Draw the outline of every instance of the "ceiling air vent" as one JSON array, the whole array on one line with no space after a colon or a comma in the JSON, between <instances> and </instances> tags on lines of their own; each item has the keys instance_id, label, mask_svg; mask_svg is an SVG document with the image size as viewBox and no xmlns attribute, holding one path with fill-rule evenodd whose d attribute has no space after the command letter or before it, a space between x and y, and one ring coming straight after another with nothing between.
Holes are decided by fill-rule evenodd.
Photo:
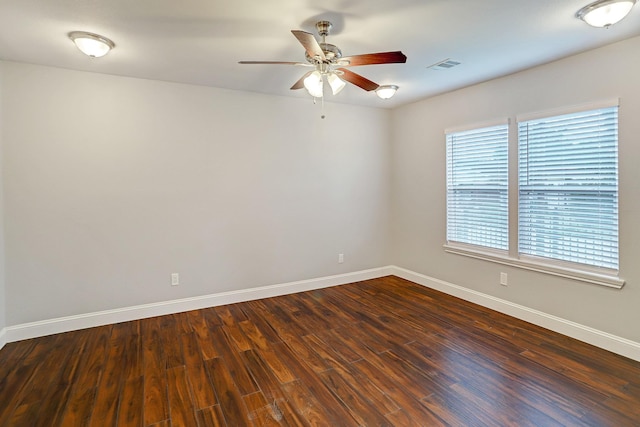
<instances>
[{"instance_id":1,"label":"ceiling air vent","mask_svg":"<svg viewBox=\"0 0 640 427\"><path fill-rule=\"evenodd\" d=\"M434 64L427 67L428 69L439 70L446 70L454 67L461 64L461 63L448 58L446 59L438 62Z\"/></svg>"}]
</instances>

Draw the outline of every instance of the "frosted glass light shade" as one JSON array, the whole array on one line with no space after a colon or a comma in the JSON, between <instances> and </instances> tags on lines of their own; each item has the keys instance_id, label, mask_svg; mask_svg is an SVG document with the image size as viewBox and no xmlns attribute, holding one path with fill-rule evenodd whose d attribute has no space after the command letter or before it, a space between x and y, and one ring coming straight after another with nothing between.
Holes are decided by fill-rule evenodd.
<instances>
[{"instance_id":1,"label":"frosted glass light shade","mask_svg":"<svg viewBox=\"0 0 640 427\"><path fill-rule=\"evenodd\" d=\"M381 85L383 86L379 86L377 90L376 88L376 93L379 98L384 99L388 99L394 96L397 90L398 90L398 86L394 85Z\"/></svg>"},{"instance_id":2,"label":"frosted glass light shade","mask_svg":"<svg viewBox=\"0 0 640 427\"><path fill-rule=\"evenodd\" d=\"M323 82L321 73L317 71L313 71L309 76L305 78L303 82L305 87L311 96L316 97L314 98L319 98L323 97Z\"/></svg>"},{"instance_id":3,"label":"frosted glass light shade","mask_svg":"<svg viewBox=\"0 0 640 427\"><path fill-rule=\"evenodd\" d=\"M331 86L333 95L337 94L346 86L346 82L339 78L335 73L332 73L328 75L327 79L330 86Z\"/></svg>"},{"instance_id":4,"label":"frosted glass light shade","mask_svg":"<svg viewBox=\"0 0 640 427\"><path fill-rule=\"evenodd\" d=\"M69 37L75 44L81 52L88 56L97 58L106 55L115 45L112 41L105 37L91 33L79 31L75 31L68 34Z\"/></svg>"},{"instance_id":5,"label":"frosted glass light shade","mask_svg":"<svg viewBox=\"0 0 640 427\"><path fill-rule=\"evenodd\" d=\"M591 26L600 28L604 27L608 27L615 24L620 21L629 14L636 1L637 0L599 0L584 7L577 12L576 16Z\"/></svg>"}]
</instances>

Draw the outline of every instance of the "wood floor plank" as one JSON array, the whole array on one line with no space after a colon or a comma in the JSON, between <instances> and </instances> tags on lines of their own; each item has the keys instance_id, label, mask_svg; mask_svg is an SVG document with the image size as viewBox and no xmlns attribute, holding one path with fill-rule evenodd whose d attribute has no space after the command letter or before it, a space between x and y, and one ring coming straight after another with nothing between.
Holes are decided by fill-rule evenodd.
<instances>
[{"instance_id":1,"label":"wood floor plank","mask_svg":"<svg viewBox=\"0 0 640 427\"><path fill-rule=\"evenodd\" d=\"M159 333L161 337L166 364L167 369L183 366L184 364L184 359L180 339L176 339L179 335L176 319L173 315L166 315L168 316L163 316L159 319L160 325L160 329Z\"/></svg>"},{"instance_id":2,"label":"wood floor plank","mask_svg":"<svg viewBox=\"0 0 640 427\"><path fill-rule=\"evenodd\" d=\"M202 314L202 315L206 322L208 329L212 329L216 327L222 326L222 322L216 313L215 307L210 307L199 310Z\"/></svg>"},{"instance_id":3,"label":"wood floor plank","mask_svg":"<svg viewBox=\"0 0 640 427\"><path fill-rule=\"evenodd\" d=\"M423 427L423 425L413 419L408 415L406 411L400 409L396 411L385 415L385 416L393 426L414 427Z\"/></svg>"},{"instance_id":4,"label":"wood floor plank","mask_svg":"<svg viewBox=\"0 0 640 427\"><path fill-rule=\"evenodd\" d=\"M37 421L40 416L39 413L39 401L31 402L30 403L20 404L11 415L11 417L6 425L14 427L30 427L36 424Z\"/></svg>"},{"instance_id":5,"label":"wood floor plank","mask_svg":"<svg viewBox=\"0 0 640 427\"><path fill-rule=\"evenodd\" d=\"M384 424L388 421L382 419L382 415L395 411L400 408L391 400L367 378L351 368L351 363L339 355L332 346L329 346L314 335L308 335L303 338L315 352L332 368L319 373L324 382L350 409L355 404L359 409L353 415L359 422L372 423L378 425ZM374 408L379 408L380 412L378 420L371 420L367 421L357 414L364 411L368 417L374 417L377 409L364 410L369 401L375 402ZM364 394L360 395L356 389L348 393L344 395L337 394L355 385ZM341 337L336 336L336 343L341 346L340 341ZM362 402L362 395L367 396L367 402ZM351 406L347 400L347 396L351 398ZM362 360L361 356L356 360Z\"/></svg>"},{"instance_id":6,"label":"wood floor plank","mask_svg":"<svg viewBox=\"0 0 640 427\"><path fill-rule=\"evenodd\" d=\"M352 364L360 373L368 378L380 389L402 408L407 412L408 416L412 418L415 422L430 426L442 426L447 425L442 419L422 405L418 397L412 394L401 385L397 383L393 377L382 371L365 359L363 359Z\"/></svg>"},{"instance_id":7,"label":"wood floor plank","mask_svg":"<svg viewBox=\"0 0 640 427\"><path fill-rule=\"evenodd\" d=\"M275 343L263 349L257 349L255 350L261 357L269 367L278 380L282 384L287 383L297 379L296 375L288 368L286 360L280 356L283 352L282 348L286 345L283 343Z\"/></svg>"},{"instance_id":8,"label":"wood floor plank","mask_svg":"<svg viewBox=\"0 0 640 427\"><path fill-rule=\"evenodd\" d=\"M78 373L82 360L80 357L69 356L68 362L62 364L59 375L55 377L46 394L40 403L39 414L46 414L46 418L41 416L33 426L40 426L47 427L51 425L59 425L63 417L74 385L77 381ZM76 351L83 355L89 337L87 331L80 331L76 340L77 344Z\"/></svg>"},{"instance_id":9,"label":"wood floor plank","mask_svg":"<svg viewBox=\"0 0 640 427\"><path fill-rule=\"evenodd\" d=\"M162 329L160 317L141 319L140 324L143 368L144 390L143 425L154 425L169 420L169 408L167 378L166 368L167 366L165 354L162 341L161 329Z\"/></svg>"},{"instance_id":10,"label":"wood floor plank","mask_svg":"<svg viewBox=\"0 0 640 427\"><path fill-rule=\"evenodd\" d=\"M276 426L289 425L284 419L280 407L284 401L284 400L269 402L260 391L247 396L244 396L243 399L248 410L248 417L256 427L272 427Z\"/></svg>"},{"instance_id":11,"label":"wood floor plank","mask_svg":"<svg viewBox=\"0 0 640 427\"><path fill-rule=\"evenodd\" d=\"M24 386L20 388L20 393L10 400L8 405L5 409L6 413L2 418L2 423L6 422L10 425L23 425L34 426L45 425L46 419L59 418L67 401L45 401L46 398L62 393L66 395L68 390L68 384L61 384L59 388L57 383L64 375L65 379L76 372L77 366L75 359L69 363L71 358L67 348L73 340L86 337L81 331L57 335L51 340L46 340L50 345L47 352L39 350L37 344L32 352L25 357L25 362L35 364L34 369L29 371ZM40 363L36 363L35 354L40 354L43 358ZM51 413L40 411L44 405ZM85 345L83 340L81 345Z\"/></svg>"},{"instance_id":12,"label":"wood floor plank","mask_svg":"<svg viewBox=\"0 0 640 427\"><path fill-rule=\"evenodd\" d=\"M443 374L456 379L460 382L475 384L482 390L492 389L492 395L513 395L516 399L520 396L526 396L523 402L547 413L551 413L555 419L559 420L567 425L579 424L579 420L582 413L579 409L578 401L572 401L562 396L562 389L558 390L559 394L553 390L547 390L539 387L527 380L521 382L520 378L523 374L527 377L536 375L534 371L525 373L519 372L514 374L509 371L508 366L497 366L489 364L482 360L466 354L458 352L453 347L447 350L448 358L455 370L442 370ZM410 345L416 352L428 355L432 350L428 344L415 342ZM441 404L443 400L438 400L436 406ZM430 398L423 401L429 401L434 399ZM447 397L446 393L441 396Z\"/></svg>"},{"instance_id":13,"label":"wood floor plank","mask_svg":"<svg viewBox=\"0 0 640 427\"><path fill-rule=\"evenodd\" d=\"M242 398L240 391L238 390L229 370L225 364L222 358L214 358L205 362L218 396L219 402L228 425L236 427L253 425L248 416L248 412ZM257 392L257 389L251 393L246 394L251 394Z\"/></svg>"},{"instance_id":14,"label":"wood floor plank","mask_svg":"<svg viewBox=\"0 0 640 427\"><path fill-rule=\"evenodd\" d=\"M216 405L211 407L210 407L197 411L197 418L199 427L227 427L227 424L224 418L220 405Z\"/></svg>"},{"instance_id":15,"label":"wood floor plank","mask_svg":"<svg viewBox=\"0 0 640 427\"><path fill-rule=\"evenodd\" d=\"M310 395L314 396L325 416L332 421L328 425L357 425L356 421L351 415L344 404L331 393L322 380L310 364L307 364L307 359L300 357L286 345L280 346L281 356L286 362L291 372L304 384ZM305 409L298 407L298 413Z\"/></svg>"},{"instance_id":16,"label":"wood floor plank","mask_svg":"<svg viewBox=\"0 0 640 427\"><path fill-rule=\"evenodd\" d=\"M135 427L142 426L144 413L143 411L144 401L144 379L141 375L140 377L127 380L124 384L121 392L120 405L118 416L118 426Z\"/></svg>"},{"instance_id":17,"label":"wood floor plank","mask_svg":"<svg viewBox=\"0 0 640 427\"><path fill-rule=\"evenodd\" d=\"M257 314L252 308L250 304L246 303L242 305L243 311L248 321L252 323L259 330L261 335L270 343L282 342L282 338L278 334L272 325L269 321L263 317Z\"/></svg>"},{"instance_id":18,"label":"wood floor plank","mask_svg":"<svg viewBox=\"0 0 640 427\"><path fill-rule=\"evenodd\" d=\"M37 368L26 385L24 390L23 397L20 401L20 405L28 404L41 401L44 398L47 391L59 374L60 370L69 359L70 355L67 349L68 344L73 341L70 333L59 335L47 353L43 361Z\"/></svg>"},{"instance_id":19,"label":"wood floor plank","mask_svg":"<svg viewBox=\"0 0 640 427\"><path fill-rule=\"evenodd\" d=\"M73 393L84 394L86 390L95 389L98 385L100 379L107 359L108 352L109 338L111 334L111 327L97 327L89 330L90 335L85 352L86 357L82 357L82 363L79 369L78 377L74 385Z\"/></svg>"},{"instance_id":20,"label":"wood floor plank","mask_svg":"<svg viewBox=\"0 0 640 427\"><path fill-rule=\"evenodd\" d=\"M167 370L167 376L169 403L171 418L171 424L181 426L197 426L197 421L195 415L195 410L187 381L186 372L186 368L184 366L172 368Z\"/></svg>"},{"instance_id":21,"label":"wood floor plank","mask_svg":"<svg viewBox=\"0 0 640 427\"><path fill-rule=\"evenodd\" d=\"M185 357L187 376L191 389L192 394L195 400L195 407L197 410L209 407L217 404L217 399L202 358L195 333L191 333L182 335L183 346Z\"/></svg>"},{"instance_id":22,"label":"wood floor plank","mask_svg":"<svg viewBox=\"0 0 640 427\"><path fill-rule=\"evenodd\" d=\"M176 328L176 332L181 335L186 334L193 332L188 316L186 312L177 313L173 314L175 320Z\"/></svg>"},{"instance_id":23,"label":"wood floor plank","mask_svg":"<svg viewBox=\"0 0 640 427\"><path fill-rule=\"evenodd\" d=\"M209 327L203 313L203 310L194 310L187 313L189 322L197 338L198 343L203 359L206 360L220 356L211 338Z\"/></svg>"},{"instance_id":24,"label":"wood floor plank","mask_svg":"<svg viewBox=\"0 0 640 427\"><path fill-rule=\"evenodd\" d=\"M303 419L288 405L287 400L276 376L257 352L258 351L250 350L243 353L243 357L261 391L267 403L267 407L258 408L254 408L256 418L261 420L265 425L269 425L275 422L287 425L306 425ZM251 403L255 404L255 400ZM268 422L265 418L269 418Z\"/></svg>"},{"instance_id":25,"label":"wood floor plank","mask_svg":"<svg viewBox=\"0 0 640 427\"><path fill-rule=\"evenodd\" d=\"M264 350L269 349L269 343L267 339L252 321L246 320L239 323L240 327L244 333L251 343L251 347L246 350L253 348Z\"/></svg>"},{"instance_id":26,"label":"wood floor plank","mask_svg":"<svg viewBox=\"0 0 640 427\"><path fill-rule=\"evenodd\" d=\"M286 348L279 346L284 351L295 354L299 360L303 360L305 364L317 372L321 372L332 367L319 355L309 347L302 337L298 338L292 338L282 343Z\"/></svg>"},{"instance_id":27,"label":"wood floor plank","mask_svg":"<svg viewBox=\"0 0 640 427\"><path fill-rule=\"evenodd\" d=\"M331 417L305 385L302 380L297 380L281 386L288 400L295 409L295 411L303 417L309 425L313 426L336 425Z\"/></svg>"},{"instance_id":28,"label":"wood floor plank","mask_svg":"<svg viewBox=\"0 0 640 427\"><path fill-rule=\"evenodd\" d=\"M221 307L216 307L216 312L223 323L223 329L233 343L240 352L251 349L251 344L240 327L240 322L246 320L246 316L239 310L234 310L234 312L241 314L239 319L235 317L231 310L231 306L223 306Z\"/></svg>"},{"instance_id":29,"label":"wood floor plank","mask_svg":"<svg viewBox=\"0 0 640 427\"><path fill-rule=\"evenodd\" d=\"M327 386L347 407L353 418L361 425L390 426L389 422L373 403L367 399L360 393L354 387L347 383L343 377L333 368L319 374Z\"/></svg>"},{"instance_id":30,"label":"wood floor plank","mask_svg":"<svg viewBox=\"0 0 640 427\"><path fill-rule=\"evenodd\" d=\"M317 331L314 335L326 346L334 352L342 359L350 363L354 362L363 358L362 350L362 346L358 345L355 341L350 340L344 341L340 335L345 329L330 329L332 330Z\"/></svg>"},{"instance_id":31,"label":"wood floor plank","mask_svg":"<svg viewBox=\"0 0 640 427\"><path fill-rule=\"evenodd\" d=\"M263 316L268 319L283 340L287 340L305 335L309 333L308 329L300 325L287 311L282 308L281 304L274 298L270 298L254 302L250 305Z\"/></svg>"},{"instance_id":32,"label":"wood floor plank","mask_svg":"<svg viewBox=\"0 0 640 427\"><path fill-rule=\"evenodd\" d=\"M79 389L70 396L69 401L66 407L64 415L60 424L62 426L85 426L89 425L97 391L97 387L94 388L81 390Z\"/></svg>"},{"instance_id":33,"label":"wood floor plank","mask_svg":"<svg viewBox=\"0 0 640 427\"><path fill-rule=\"evenodd\" d=\"M610 376L604 379L602 375L598 377L598 384L594 384L594 375L596 372L583 365L569 358L555 354L553 357L544 353L528 350L521 352L522 356L542 365L549 369L552 369L579 382L602 390L609 395L619 397L623 397L627 395L626 387L630 384L627 379Z\"/></svg>"},{"instance_id":34,"label":"wood floor plank","mask_svg":"<svg viewBox=\"0 0 640 427\"><path fill-rule=\"evenodd\" d=\"M23 394L28 392L28 386L32 378L38 370L39 365L35 363L28 364L23 361L17 362L18 366L7 374L0 382L1 389L0 398L0 426L5 425L16 407L23 398Z\"/></svg>"},{"instance_id":35,"label":"wood floor plank","mask_svg":"<svg viewBox=\"0 0 640 427\"><path fill-rule=\"evenodd\" d=\"M122 363L125 349L123 345L110 345L104 371L99 384L91 419L90 425L97 427L107 425L115 425L117 420L117 415L120 393L125 367Z\"/></svg>"},{"instance_id":36,"label":"wood floor plank","mask_svg":"<svg viewBox=\"0 0 640 427\"><path fill-rule=\"evenodd\" d=\"M238 350L227 335L223 325L212 330L212 336L224 362L241 395L247 395L259 391L254 380L249 373L247 368L243 363ZM212 381L214 381L213 374L209 370L209 375ZM215 358L210 360L219 359Z\"/></svg>"},{"instance_id":37,"label":"wood floor plank","mask_svg":"<svg viewBox=\"0 0 640 427\"><path fill-rule=\"evenodd\" d=\"M539 426L636 427L640 425L640 363L479 306L393 276L318 290L115 324L7 344L0 352L0 427L99 426L132 425L148 427L323 426L395 425L400 426Z\"/></svg>"}]
</instances>

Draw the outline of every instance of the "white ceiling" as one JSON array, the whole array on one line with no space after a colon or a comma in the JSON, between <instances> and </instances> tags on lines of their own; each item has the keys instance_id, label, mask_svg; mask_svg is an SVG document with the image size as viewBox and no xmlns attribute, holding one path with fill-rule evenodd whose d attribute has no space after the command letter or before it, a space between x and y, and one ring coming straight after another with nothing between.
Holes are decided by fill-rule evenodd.
<instances>
[{"instance_id":1,"label":"white ceiling","mask_svg":"<svg viewBox=\"0 0 640 427\"><path fill-rule=\"evenodd\" d=\"M351 69L380 84L398 84L400 89L395 97L385 101L350 84L337 96L328 95L326 100L375 107L392 107L508 74L640 34L640 7L636 6L629 17L609 29L592 28L574 17L576 11L590 1L582 0L249 0L0 0L0 59L103 73L307 98L311 99L305 90L293 91L288 89L307 69L283 65L239 65L240 60L304 61L304 50L289 30L298 28L316 34L314 23L319 20L330 20L335 25L327 42L340 46L344 56L401 49L409 57L406 64L370 65ZM116 48L104 58L94 59L82 55L66 36L73 30L90 31L109 37L116 43ZM447 58L461 62L460 66L444 71L426 69L430 65Z\"/></svg>"}]
</instances>

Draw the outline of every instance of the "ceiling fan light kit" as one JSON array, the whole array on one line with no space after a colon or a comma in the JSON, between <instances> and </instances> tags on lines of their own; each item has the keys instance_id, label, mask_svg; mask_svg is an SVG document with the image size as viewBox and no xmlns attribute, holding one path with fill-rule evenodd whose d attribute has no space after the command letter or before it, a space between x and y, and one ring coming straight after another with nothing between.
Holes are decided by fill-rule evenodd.
<instances>
[{"instance_id":1,"label":"ceiling fan light kit","mask_svg":"<svg viewBox=\"0 0 640 427\"><path fill-rule=\"evenodd\" d=\"M80 51L86 55L95 58L101 57L107 54L107 53L116 46L111 40L103 36L97 34L81 31L73 31L68 34L68 36L75 44Z\"/></svg>"},{"instance_id":2,"label":"ceiling fan light kit","mask_svg":"<svg viewBox=\"0 0 640 427\"><path fill-rule=\"evenodd\" d=\"M309 94L315 98L319 98L323 97L323 81L322 76L319 71L314 71L304 79L304 86L307 90Z\"/></svg>"},{"instance_id":3,"label":"ceiling fan light kit","mask_svg":"<svg viewBox=\"0 0 640 427\"><path fill-rule=\"evenodd\" d=\"M576 13L576 17L582 20L593 27L606 28L617 23L629 14L636 2L636 0L599 0L582 8Z\"/></svg>"},{"instance_id":4,"label":"ceiling fan light kit","mask_svg":"<svg viewBox=\"0 0 640 427\"><path fill-rule=\"evenodd\" d=\"M337 95L346 86L346 82L345 82L341 79L340 79L336 73L331 73L327 75L327 80L332 90L333 95Z\"/></svg>"},{"instance_id":5,"label":"ceiling fan light kit","mask_svg":"<svg viewBox=\"0 0 640 427\"><path fill-rule=\"evenodd\" d=\"M343 57L341 49L334 45L326 42L326 38L330 32L332 25L330 21L318 21L315 26L322 41L317 41L313 34L300 30L291 31L305 49L305 57L307 62L273 61L240 61L239 64L272 64L305 66L314 67L313 71L307 72L289 89L294 90L305 88L312 97L322 99L325 79L331 88L334 96L343 90L347 82L359 87L367 91L375 90L379 97L386 99L391 97L399 87L392 85L381 86L348 69L355 66L396 63L405 63L407 58L401 51L381 52ZM380 88L385 97L376 91Z\"/></svg>"}]
</instances>

